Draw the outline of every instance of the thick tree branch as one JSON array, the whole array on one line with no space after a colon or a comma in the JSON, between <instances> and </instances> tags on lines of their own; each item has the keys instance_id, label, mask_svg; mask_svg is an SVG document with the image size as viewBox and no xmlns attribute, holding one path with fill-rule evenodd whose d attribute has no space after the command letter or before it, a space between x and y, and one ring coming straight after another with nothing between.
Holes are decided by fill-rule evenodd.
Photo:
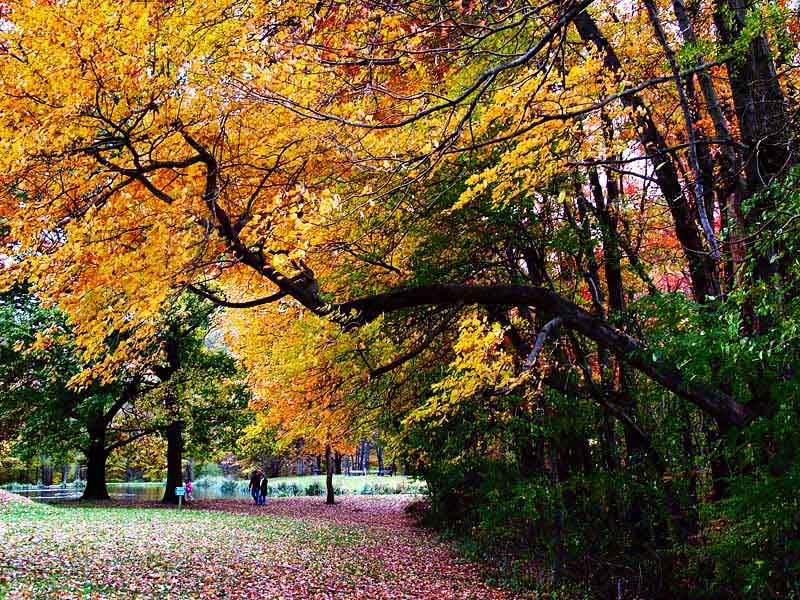
<instances>
[{"instance_id":1,"label":"thick tree branch","mask_svg":"<svg viewBox=\"0 0 800 600\"><path fill-rule=\"evenodd\" d=\"M368 323L384 313L423 306L435 305L476 304L487 306L503 305L518 306L531 306L550 315L561 318L564 325L603 346L643 374L677 395L693 403L726 425L743 426L752 418L749 409L732 397L706 385L689 382L680 371L663 359L656 356L644 343L613 327L604 320L591 314L553 291L539 287L519 285L491 285L436 284L407 288L354 300L333 306L327 315L344 326L357 326Z\"/></svg>"}]
</instances>

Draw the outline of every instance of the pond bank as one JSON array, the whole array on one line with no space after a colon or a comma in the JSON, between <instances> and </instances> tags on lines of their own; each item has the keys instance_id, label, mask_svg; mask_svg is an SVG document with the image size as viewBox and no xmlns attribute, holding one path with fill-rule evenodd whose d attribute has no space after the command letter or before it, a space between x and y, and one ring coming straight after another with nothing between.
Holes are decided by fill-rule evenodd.
<instances>
[{"instance_id":1,"label":"pond bank","mask_svg":"<svg viewBox=\"0 0 800 600\"><path fill-rule=\"evenodd\" d=\"M348 476L338 475L333 477L336 495L386 495L424 492L425 484L405 476ZM269 479L269 497L320 496L325 494L325 476L296 476L273 478ZM249 497L247 480L215 478L200 478L195 482L193 494L196 499L201 500L244 499ZM134 503L160 500L164 492L164 482L116 482L107 484L109 493L113 500L130 503ZM35 500L50 503L79 499L83 489L70 484L65 487L57 486L24 486L15 485L6 490Z\"/></svg>"}]
</instances>

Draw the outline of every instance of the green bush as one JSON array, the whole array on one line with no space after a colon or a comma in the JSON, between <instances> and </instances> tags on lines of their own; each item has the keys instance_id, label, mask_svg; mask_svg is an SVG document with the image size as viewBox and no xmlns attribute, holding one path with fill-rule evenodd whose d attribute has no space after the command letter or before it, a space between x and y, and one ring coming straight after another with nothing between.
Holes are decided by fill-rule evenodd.
<instances>
[{"instance_id":1,"label":"green bush","mask_svg":"<svg viewBox=\"0 0 800 600\"><path fill-rule=\"evenodd\" d=\"M270 496L285 497L291 497L304 495L306 489L295 483L290 483L282 482L274 486L268 486L268 491Z\"/></svg>"},{"instance_id":2,"label":"green bush","mask_svg":"<svg viewBox=\"0 0 800 600\"><path fill-rule=\"evenodd\" d=\"M305 488L305 495L310 496L320 496L325 494L326 492L325 488L317 481L314 481Z\"/></svg>"},{"instance_id":3,"label":"green bush","mask_svg":"<svg viewBox=\"0 0 800 600\"><path fill-rule=\"evenodd\" d=\"M239 491L240 487L239 480L226 480L220 485L220 489L221 493L226 494L233 494Z\"/></svg>"}]
</instances>

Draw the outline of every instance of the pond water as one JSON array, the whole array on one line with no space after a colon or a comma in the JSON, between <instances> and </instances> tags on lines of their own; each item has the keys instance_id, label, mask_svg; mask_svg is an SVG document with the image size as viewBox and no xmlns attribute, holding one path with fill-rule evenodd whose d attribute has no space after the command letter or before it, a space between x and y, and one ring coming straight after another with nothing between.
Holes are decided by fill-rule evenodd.
<instances>
[{"instance_id":1,"label":"pond water","mask_svg":"<svg viewBox=\"0 0 800 600\"><path fill-rule=\"evenodd\" d=\"M136 502L161 500L164 492L163 484L159 483L151 484L108 483L107 487L110 495L114 500ZM34 487L13 490L14 493L42 502L56 502L79 499L82 493L82 489L69 487L63 488L59 486L39 487ZM230 492L222 492L219 486L202 487L194 486L193 497L197 500L209 500L227 498L243 497L247 495L246 491L235 490Z\"/></svg>"}]
</instances>

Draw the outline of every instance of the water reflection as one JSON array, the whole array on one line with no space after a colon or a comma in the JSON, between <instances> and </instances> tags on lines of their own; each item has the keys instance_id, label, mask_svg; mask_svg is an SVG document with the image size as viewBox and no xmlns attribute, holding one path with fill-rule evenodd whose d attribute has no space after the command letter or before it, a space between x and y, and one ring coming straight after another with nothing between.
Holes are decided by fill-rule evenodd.
<instances>
[{"instance_id":1,"label":"water reflection","mask_svg":"<svg viewBox=\"0 0 800 600\"><path fill-rule=\"evenodd\" d=\"M119 501L137 502L158 501L163 497L164 489L163 483L145 484L110 483L106 486L112 499ZM41 487L33 487L13 490L14 493L42 502L57 502L80 499L83 489L69 487L63 488L59 486ZM200 487L195 485L193 492L194 500L210 500L245 496L247 492L240 489L222 491L219 486Z\"/></svg>"}]
</instances>

